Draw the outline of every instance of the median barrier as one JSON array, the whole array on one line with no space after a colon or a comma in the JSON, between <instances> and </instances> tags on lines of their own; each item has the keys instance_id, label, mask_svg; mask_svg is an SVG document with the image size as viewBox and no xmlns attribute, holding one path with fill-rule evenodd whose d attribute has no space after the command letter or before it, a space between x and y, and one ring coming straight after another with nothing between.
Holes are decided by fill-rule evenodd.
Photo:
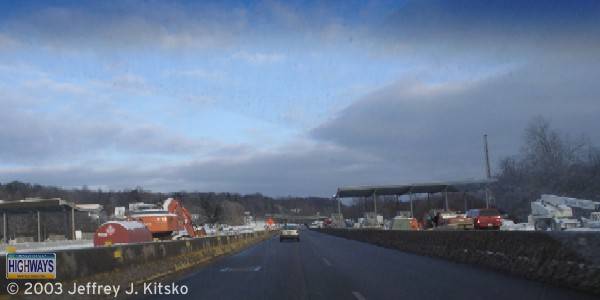
<instances>
[{"instance_id":1,"label":"median barrier","mask_svg":"<svg viewBox=\"0 0 600 300\"><path fill-rule=\"evenodd\" d=\"M340 237L369 243L416 254L442 258L462 263L477 265L539 281L593 293L600 296L600 234L592 232L534 232L502 231L406 231L351 229L319 229L318 231Z\"/></svg>"},{"instance_id":2,"label":"median barrier","mask_svg":"<svg viewBox=\"0 0 600 300\"><path fill-rule=\"evenodd\" d=\"M56 281L67 283L76 281L81 282L96 282L106 284L120 284L126 286L133 282L137 284L150 280L159 280L210 261L219 256L235 252L266 239L272 235L267 232L257 232L226 236L220 236L171 241L162 241L132 244L125 244L88 248L50 251L46 252L56 253ZM6 271L6 261L5 257L0 257L0 266ZM5 286L9 281L3 277L0 281L0 286ZM6 292L3 288L2 293Z\"/></svg>"}]
</instances>

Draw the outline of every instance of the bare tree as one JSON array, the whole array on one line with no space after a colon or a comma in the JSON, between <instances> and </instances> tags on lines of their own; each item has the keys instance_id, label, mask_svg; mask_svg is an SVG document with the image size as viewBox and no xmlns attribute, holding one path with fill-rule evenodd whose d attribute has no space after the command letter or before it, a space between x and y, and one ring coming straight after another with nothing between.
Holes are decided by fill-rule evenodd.
<instances>
[{"instance_id":1,"label":"bare tree","mask_svg":"<svg viewBox=\"0 0 600 300\"><path fill-rule=\"evenodd\" d=\"M498 180L493 189L499 206L510 212L518 219L523 220L529 212L529 202L536 199L543 193L548 193L576 197L598 199L600 192L600 185L597 181L600 177L600 151L594 147L588 138L582 137L575 139L563 134L552 128L549 121L541 117L535 117L525 130L523 146L519 155L502 159L499 166L499 173L495 176Z\"/></svg>"}]
</instances>

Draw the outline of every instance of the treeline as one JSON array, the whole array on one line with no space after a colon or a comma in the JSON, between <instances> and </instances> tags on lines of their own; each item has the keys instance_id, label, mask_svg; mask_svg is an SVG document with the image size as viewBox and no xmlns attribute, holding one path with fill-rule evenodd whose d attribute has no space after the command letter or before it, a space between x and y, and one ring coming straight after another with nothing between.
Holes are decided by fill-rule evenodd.
<instances>
[{"instance_id":1,"label":"treeline","mask_svg":"<svg viewBox=\"0 0 600 300\"><path fill-rule=\"evenodd\" d=\"M67 189L51 186L46 186L15 181L4 184L0 183L0 200L19 200L29 197L52 198L60 198L80 204L95 203L103 205L107 216L112 215L115 207L122 206L127 207L131 202L159 203L169 197L177 197L183 202L184 206L199 217L196 223L223 223L235 225L243 224L243 213L247 211L256 217L263 217L268 214L315 215L329 216L337 210L337 202L327 198L311 197L294 197L276 198L268 197L258 193L243 195L235 193L191 192L160 193L148 191L141 188L119 191L92 190L85 186L77 189ZM392 218L400 211L410 211L410 204L397 198L388 196L378 198L378 212L386 218ZM482 207L483 203L482 196L477 194L449 193L449 206L455 210L464 210L465 208ZM342 211L345 217L355 219L363 216L364 211L373 211L373 202L372 197L355 199L350 203L346 202L342 207ZM444 199L439 194L413 202L415 215L420 218L431 209L444 207ZM35 225L31 216L14 217L14 222L22 225L14 225L22 232L32 231ZM86 231L94 231L99 224L85 218L85 214L78 214L76 223ZM54 217L48 216L47 221L54 222L52 228L60 228L57 232L63 232L62 215L57 213Z\"/></svg>"},{"instance_id":2,"label":"treeline","mask_svg":"<svg viewBox=\"0 0 600 300\"><path fill-rule=\"evenodd\" d=\"M336 208L335 203L329 199L316 197L297 197L275 198L265 196L259 193L243 195L235 193L191 192L162 193L148 191L141 188L119 191L92 190L84 186L78 189L66 189L57 187L26 183L15 181L7 183L0 183L0 199L9 201L23 199L29 197L52 198L60 198L80 204L95 203L103 205L108 215L113 213L115 207L122 206L127 207L129 203L137 202L158 203L169 197L176 197L182 200L184 205L190 212L199 216L198 223L224 223L236 225L243 223L243 215L246 210L258 218L270 214L283 213L288 214L311 215L319 213L323 215L330 215Z\"/></svg>"},{"instance_id":3,"label":"treeline","mask_svg":"<svg viewBox=\"0 0 600 300\"><path fill-rule=\"evenodd\" d=\"M497 182L493 185L492 190L498 207L502 208L510 212L513 217L520 221L525 221L530 213L530 202L539 198L540 194L549 194L594 200L600 200L600 150L587 138L582 136L577 138L563 134L552 128L549 122L539 116L531 122L525 131L523 144L519 154L501 160L496 176Z\"/></svg>"}]
</instances>

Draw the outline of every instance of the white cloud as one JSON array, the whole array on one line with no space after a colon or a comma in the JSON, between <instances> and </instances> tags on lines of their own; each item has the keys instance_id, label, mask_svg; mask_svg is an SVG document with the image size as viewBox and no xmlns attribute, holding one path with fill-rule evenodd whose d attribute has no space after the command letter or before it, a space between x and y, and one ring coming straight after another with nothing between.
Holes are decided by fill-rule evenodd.
<instances>
[{"instance_id":1,"label":"white cloud","mask_svg":"<svg viewBox=\"0 0 600 300\"><path fill-rule=\"evenodd\" d=\"M299 195L329 195L335 191L335 186L347 183L372 182L372 174L378 170L372 167L367 156L327 144L297 146L292 148L282 148L271 151L265 151L244 147L242 155L231 156L229 152L223 152L220 156L205 160L191 160L186 162L161 165L151 164L125 164L107 167L97 162L87 164L16 168L0 168L0 181L15 180L62 186L102 185L114 189L130 188L138 186L157 191L189 190L220 191L247 193L261 192L276 196Z\"/></svg>"},{"instance_id":2,"label":"white cloud","mask_svg":"<svg viewBox=\"0 0 600 300\"><path fill-rule=\"evenodd\" d=\"M286 57L284 54L278 53L272 53L252 52L241 51L234 54L233 58L243 60L251 64L259 65L268 64L279 63L284 61Z\"/></svg>"},{"instance_id":3,"label":"white cloud","mask_svg":"<svg viewBox=\"0 0 600 300\"><path fill-rule=\"evenodd\" d=\"M96 81L100 86L104 86L105 88L110 90L112 88L123 91L137 94L146 95L155 92L155 87L147 82L145 78L139 75L130 73L124 73L126 74L121 74L114 77L109 81Z\"/></svg>"},{"instance_id":4,"label":"white cloud","mask_svg":"<svg viewBox=\"0 0 600 300\"><path fill-rule=\"evenodd\" d=\"M216 82L220 82L224 80L226 76L224 72L217 70L209 70L196 68L196 69L173 70L165 72L165 76L169 77L172 76L176 76L187 77L197 79L207 80Z\"/></svg>"},{"instance_id":5,"label":"white cloud","mask_svg":"<svg viewBox=\"0 0 600 300\"><path fill-rule=\"evenodd\" d=\"M0 50L10 50L15 48L19 46L20 44L17 40L13 38L8 35L0 33Z\"/></svg>"},{"instance_id":6,"label":"white cloud","mask_svg":"<svg viewBox=\"0 0 600 300\"><path fill-rule=\"evenodd\" d=\"M2 123L0 127L0 164L19 165L25 166L62 161L79 161L96 157L147 157L158 156L171 157L197 155L208 149L206 142L192 138L147 120L141 121L122 113L114 113L111 108L93 103L89 106L81 100L76 108L62 109L63 103L47 102L46 98L39 99L20 90L0 93L0 104L3 108L0 112ZM39 105L52 106L51 110L40 109Z\"/></svg>"},{"instance_id":7,"label":"white cloud","mask_svg":"<svg viewBox=\"0 0 600 300\"><path fill-rule=\"evenodd\" d=\"M26 77L30 79L42 79L48 77L48 73L43 71L36 67L28 63L18 62L11 62L9 63L0 64L0 72L8 74L17 75L21 75Z\"/></svg>"},{"instance_id":8,"label":"white cloud","mask_svg":"<svg viewBox=\"0 0 600 300\"><path fill-rule=\"evenodd\" d=\"M51 78L46 77L40 79L30 80L23 82L23 87L29 89L35 89L47 91L52 91L61 93L65 93L77 95L82 95L88 92L88 91L85 87L81 85L68 82L62 82L50 79Z\"/></svg>"}]
</instances>

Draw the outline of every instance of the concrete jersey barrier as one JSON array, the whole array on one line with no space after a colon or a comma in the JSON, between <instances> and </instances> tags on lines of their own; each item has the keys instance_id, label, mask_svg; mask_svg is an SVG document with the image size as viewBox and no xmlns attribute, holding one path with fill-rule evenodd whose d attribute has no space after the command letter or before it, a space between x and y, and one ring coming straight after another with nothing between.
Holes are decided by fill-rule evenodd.
<instances>
[{"instance_id":1,"label":"concrete jersey barrier","mask_svg":"<svg viewBox=\"0 0 600 300\"><path fill-rule=\"evenodd\" d=\"M49 251L45 252L56 253L56 281L64 282L81 281L94 281L106 283L113 283L128 284L128 282L142 282L146 280L158 279L209 261L215 257L240 250L252 244L270 237L268 232L256 232L229 236L222 236L199 238L186 240L153 242L133 244L126 244L89 248ZM0 257L0 266L6 271L6 261L5 256ZM5 286L9 282L2 275L0 286ZM1 293L5 293L4 288Z\"/></svg>"}]
</instances>

